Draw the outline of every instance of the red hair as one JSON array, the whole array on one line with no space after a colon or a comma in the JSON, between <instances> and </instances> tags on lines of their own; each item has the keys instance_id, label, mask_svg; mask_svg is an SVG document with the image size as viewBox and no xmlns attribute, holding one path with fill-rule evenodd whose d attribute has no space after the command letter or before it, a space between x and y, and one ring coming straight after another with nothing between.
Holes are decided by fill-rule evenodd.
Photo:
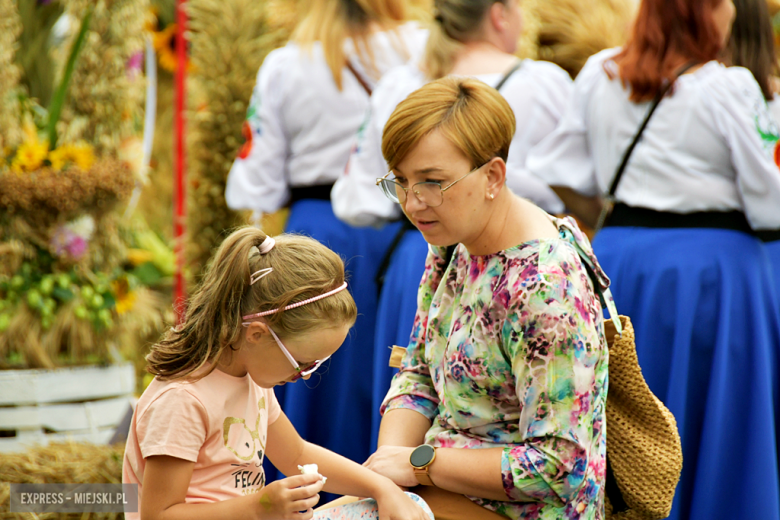
<instances>
[{"instance_id":1,"label":"red hair","mask_svg":"<svg viewBox=\"0 0 780 520\"><path fill-rule=\"evenodd\" d=\"M642 0L632 33L625 47L613 60L618 66L622 86L631 88L630 100L636 102L651 101L660 90L665 80L671 80L678 68L691 61L704 63L716 59L724 44L715 23L713 12L722 0ZM614 73L605 65L605 70L610 78L614 78Z\"/></svg>"}]
</instances>

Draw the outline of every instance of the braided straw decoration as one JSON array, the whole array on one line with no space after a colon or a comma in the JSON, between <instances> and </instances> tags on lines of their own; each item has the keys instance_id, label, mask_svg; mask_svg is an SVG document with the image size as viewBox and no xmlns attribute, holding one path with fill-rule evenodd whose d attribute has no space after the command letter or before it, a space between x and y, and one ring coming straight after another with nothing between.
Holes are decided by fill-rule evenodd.
<instances>
[{"instance_id":1,"label":"braided straw decoration","mask_svg":"<svg viewBox=\"0 0 780 520\"><path fill-rule=\"evenodd\" d=\"M242 128L258 70L265 57L273 49L285 44L288 34L287 29L272 26L267 3L253 0L235 0L226 3L221 0L191 0L185 5L190 18L188 28L190 33L192 69L189 79L189 135L188 145L190 165L189 171L187 228L187 264L191 272L200 273L215 249L224 237L224 231L245 222L248 215L230 210L225 203L225 189L227 176L242 141ZM287 9L278 18L279 23L289 23L297 2L273 3L277 7Z\"/></svg>"},{"instance_id":2,"label":"braided straw decoration","mask_svg":"<svg viewBox=\"0 0 780 520\"><path fill-rule=\"evenodd\" d=\"M643 378L636 353L634 331L629 318L620 316L624 331L622 337L618 336L611 321L605 321L605 332L609 345L609 389L607 403L607 454L619 487L630 510L619 514L611 514L611 506L607 504L607 518L652 520L666 518L670 513L676 487L682 467L682 450L675 417L651 391Z\"/></svg>"},{"instance_id":3,"label":"braided straw decoration","mask_svg":"<svg viewBox=\"0 0 780 520\"><path fill-rule=\"evenodd\" d=\"M0 0L0 72L0 122L0 158L3 153L3 146L17 146L22 139L19 122L18 104L14 96L22 70L14 62L15 54L19 44L17 40L22 30L22 25L17 11L16 4L13 0Z\"/></svg>"},{"instance_id":4,"label":"braided straw decoration","mask_svg":"<svg viewBox=\"0 0 780 520\"><path fill-rule=\"evenodd\" d=\"M59 48L56 62L59 69L63 68L88 4L94 4L94 10L83 48L76 63L62 115L57 127L60 143L74 143L84 139L93 146L98 156L115 156L125 139L137 136L136 123L143 120L143 103L145 95L145 80L142 74L129 74L127 67L129 58L144 50L145 27L150 21L149 0L61 0L66 12L75 22L68 41ZM62 71L58 69L56 78L61 78Z\"/></svg>"}]
</instances>

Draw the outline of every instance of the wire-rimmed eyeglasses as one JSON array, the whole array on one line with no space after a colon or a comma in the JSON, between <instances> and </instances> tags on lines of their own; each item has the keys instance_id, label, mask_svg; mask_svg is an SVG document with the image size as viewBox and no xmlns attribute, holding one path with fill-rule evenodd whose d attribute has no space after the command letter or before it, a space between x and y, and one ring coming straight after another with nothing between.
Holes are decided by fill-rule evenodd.
<instances>
[{"instance_id":1,"label":"wire-rimmed eyeglasses","mask_svg":"<svg viewBox=\"0 0 780 520\"><path fill-rule=\"evenodd\" d=\"M385 195L392 201L401 204L405 204L410 189L413 192L419 201L430 207L439 207L443 202L443 193L468 176L480 169L487 164L487 162L473 169L463 176L444 187L441 186L441 181L425 181L417 183L409 187L405 187L400 183L393 179L388 179L389 175L393 174L392 170L388 172L385 176L376 180L376 185L380 187Z\"/></svg>"},{"instance_id":2,"label":"wire-rimmed eyeglasses","mask_svg":"<svg viewBox=\"0 0 780 520\"><path fill-rule=\"evenodd\" d=\"M268 328L277 344L284 354L288 359L297 372L295 376L293 376L292 381L296 381L296 380L313 373L326 361L331 357L328 356L321 360L317 360L302 367L298 363L282 343L274 331L269 326Z\"/></svg>"}]
</instances>

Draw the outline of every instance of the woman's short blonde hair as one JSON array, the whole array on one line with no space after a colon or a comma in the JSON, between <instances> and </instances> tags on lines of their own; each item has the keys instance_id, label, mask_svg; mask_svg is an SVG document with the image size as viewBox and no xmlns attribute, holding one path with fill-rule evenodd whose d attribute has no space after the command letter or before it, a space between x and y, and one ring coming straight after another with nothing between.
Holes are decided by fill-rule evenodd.
<instances>
[{"instance_id":1,"label":"woman's short blonde hair","mask_svg":"<svg viewBox=\"0 0 780 520\"><path fill-rule=\"evenodd\" d=\"M478 79L446 77L427 84L414 92L398 105L384 127L382 142L382 152L390 170L394 169L422 138L434 130L438 130L470 159L473 167L477 167L498 156L506 162L510 144L515 132L516 124L514 113L508 103L498 91Z\"/></svg>"}]
</instances>

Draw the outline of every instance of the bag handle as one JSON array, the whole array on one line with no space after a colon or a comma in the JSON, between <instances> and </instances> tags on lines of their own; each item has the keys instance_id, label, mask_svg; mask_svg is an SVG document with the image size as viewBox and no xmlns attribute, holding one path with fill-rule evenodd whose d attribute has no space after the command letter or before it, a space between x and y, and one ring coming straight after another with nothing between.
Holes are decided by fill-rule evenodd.
<instances>
[{"instance_id":1,"label":"bag handle","mask_svg":"<svg viewBox=\"0 0 780 520\"><path fill-rule=\"evenodd\" d=\"M363 77L358 72L354 67L348 58L346 61L346 66L351 73L352 73L363 88L369 96L370 98L372 94L372 89Z\"/></svg>"},{"instance_id":2,"label":"bag handle","mask_svg":"<svg viewBox=\"0 0 780 520\"><path fill-rule=\"evenodd\" d=\"M499 92L501 88L506 82L516 71L520 69L523 63L523 60L519 60L518 62L514 64L512 68L507 71L498 83L494 88Z\"/></svg>"},{"instance_id":3,"label":"bag handle","mask_svg":"<svg viewBox=\"0 0 780 520\"><path fill-rule=\"evenodd\" d=\"M674 75L672 80L667 82L659 91L656 95L646 115L632 141L626 150L614 177L609 190L605 197L604 203L596 225L595 230L597 232L603 227L615 204L615 194L619 183L624 173L631 155L656 109L663 98L670 89L678 77L699 63L695 61L691 61L682 66Z\"/></svg>"}]
</instances>

